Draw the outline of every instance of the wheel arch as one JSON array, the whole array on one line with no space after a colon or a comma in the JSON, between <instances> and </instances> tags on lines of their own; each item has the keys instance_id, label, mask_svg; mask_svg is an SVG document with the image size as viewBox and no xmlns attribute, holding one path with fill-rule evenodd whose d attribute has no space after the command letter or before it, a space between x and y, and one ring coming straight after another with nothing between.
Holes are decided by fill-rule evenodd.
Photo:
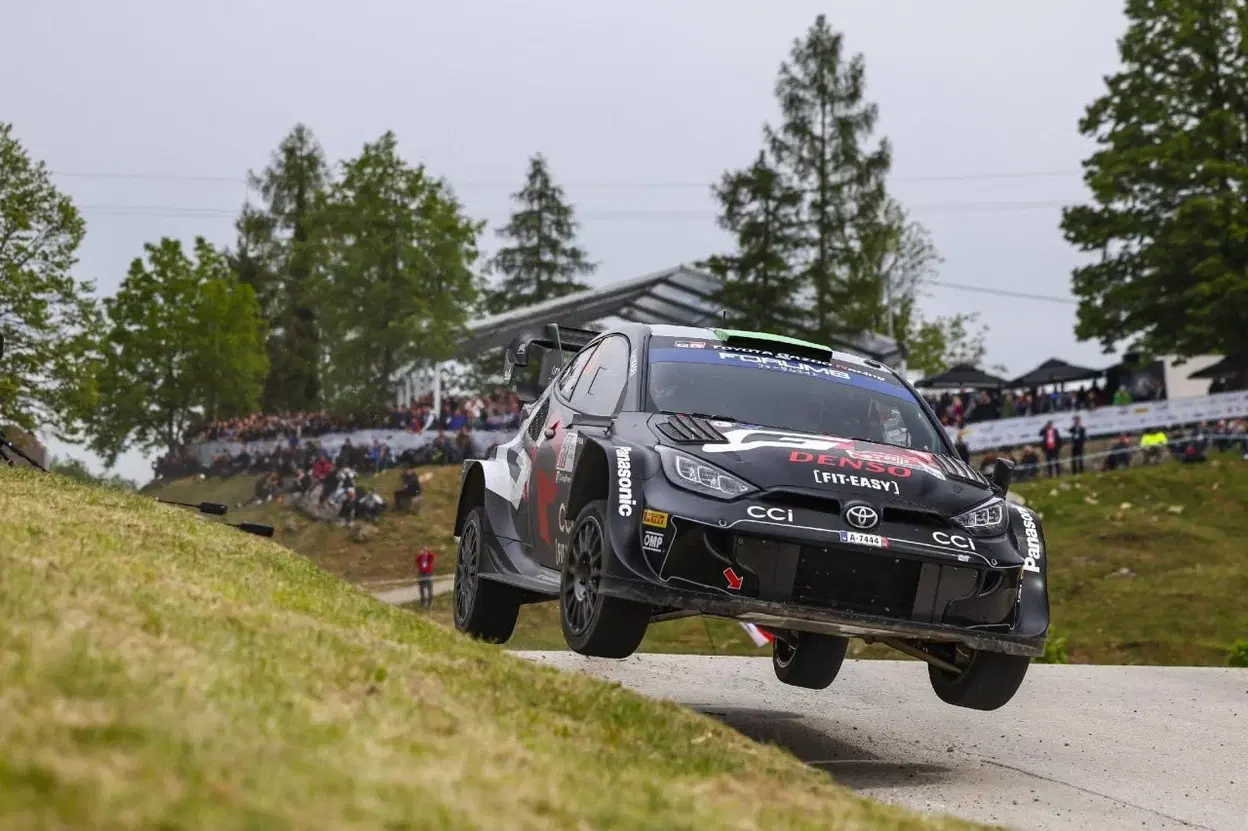
<instances>
[{"instance_id":1,"label":"wheel arch","mask_svg":"<svg viewBox=\"0 0 1248 831\"><path fill-rule=\"evenodd\" d=\"M577 465L569 491L567 514L570 518L577 517L585 505L597 499L609 499L610 467L606 449L599 439L588 438Z\"/></svg>"},{"instance_id":2,"label":"wheel arch","mask_svg":"<svg viewBox=\"0 0 1248 831\"><path fill-rule=\"evenodd\" d=\"M466 468L463 475L454 523L453 534L457 537L461 535L465 519L472 508L485 505L485 476L479 461L473 460Z\"/></svg>"}]
</instances>

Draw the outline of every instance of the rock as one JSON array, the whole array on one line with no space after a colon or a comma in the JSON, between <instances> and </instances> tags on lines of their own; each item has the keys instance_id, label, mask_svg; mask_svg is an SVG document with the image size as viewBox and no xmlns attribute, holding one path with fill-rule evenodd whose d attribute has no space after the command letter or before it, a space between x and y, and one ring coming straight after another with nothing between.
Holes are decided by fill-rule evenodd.
<instances>
[{"instance_id":1,"label":"rock","mask_svg":"<svg viewBox=\"0 0 1248 831\"><path fill-rule=\"evenodd\" d=\"M356 542L364 542L377 534L377 529L370 524L359 523L351 526L348 532L349 538Z\"/></svg>"},{"instance_id":2,"label":"rock","mask_svg":"<svg viewBox=\"0 0 1248 831\"><path fill-rule=\"evenodd\" d=\"M1173 514L1181 514L1184 510L1185 506L1181 505L1171 505L1167 507L1167 511Z\"/></svg>"},{"instance_id":3,"label":"rock","mask_svg":"<svg viewBox=\"0 0 1248 831\"><path fill-rule=\"evenodd\" d=\"M1123 502L1120 506L1120 511L1126 511L1132 509L1132 503L1128 502Z\"/></svg>"},{"instance_id":4,"label":"rock","mask_svg":"<svg viewBox=\"0 0 1248 831\"><path fill-rule=\"evenodd\" d=\"M1136 573L1131 569L1127 567L1123 567L1107 576L1110 578L1132 578L1136 576Z\"/></svg>"},{"instance_id":5,"label":"rock","mask_svg":"<svg viewBox=\"0 0 1248 831\"><path fill-rule=\"evenodd\" d=\"M282 529L284 533L291 534L297 533L300 529L299 523L292 519L288 519L284 524Z\"/></svg>"},{"instance_id":6,"label":"rock","mask_svg":"<svg viewBox=\"0 0 1248 831\"><path fill-rule=\"evenodd\" d=\"M1092 496L1085 496L1084 500L1086 504L1093 505L1098 504L1098 500Z\"/></svg>"}]
</instances>

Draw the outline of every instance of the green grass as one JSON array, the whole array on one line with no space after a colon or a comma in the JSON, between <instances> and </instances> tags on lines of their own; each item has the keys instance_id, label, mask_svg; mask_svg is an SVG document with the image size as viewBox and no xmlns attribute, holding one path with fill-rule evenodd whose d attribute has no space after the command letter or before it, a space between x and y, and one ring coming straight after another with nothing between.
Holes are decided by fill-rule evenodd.
<instances>
[{"instance_id":1,"label":"green grass","mask_svg":"<svg viewBox=\"0 0 1248 831\"><path fill-rule=\"evenodd\" d=\"M79 485L31 471L0 471L0 828L230 829L481 828L877 829L970 828L959 820L922 818L857 797L780 750L755 744L708 717L584 676L537 666L423 618L377 602L285 548L136 496Z\"/></svg>"},{"instance_id":2,"label":"green grass","mask_svg":"<svg viewBox=\"0 0 1248 831\"><path fill-rule=\"evenodd\" d=\"M435 552L435 573L453 572L455 545L451 530L458 495L460 467L451 466L421 471L428 476L420 514L386 513L375 526L363 520L357 523L373 532L367 540L355 541L345 528L305 516L286 504L271 503L237 509L236 504L251 499L256 475L237 476L226 479L212 477L179 479L151 489L147 495L184 502L224 502L231 508L223 519L233 522L242 520L267 523L275 527L275 540L311 558L317 565L350 582L361 583L415 579L414 555L426 544ZM358 481L361 486L379 491L390 504L400 484L401 471L394 470L375 476L361 476Z\"/></svg>"}]
</instances>

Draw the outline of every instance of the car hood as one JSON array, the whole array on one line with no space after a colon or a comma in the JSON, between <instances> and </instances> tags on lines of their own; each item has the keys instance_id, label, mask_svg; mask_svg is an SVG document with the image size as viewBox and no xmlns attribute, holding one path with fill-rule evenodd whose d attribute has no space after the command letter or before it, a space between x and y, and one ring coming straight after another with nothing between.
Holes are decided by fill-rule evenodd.
<instances>
[{"instance_id":1,"label":"car hood","mask_svg":"<svg viewBox=\"0 0 1248 831\"><path fill-rule=\"evenodd\" d=\"M684 415L658 415L650 420L650 427L661 444L694 455L763 489L792 490L828 496L843 501L862 499L871 502L918 506L951 517L985 501L993 495L988 479L958 458L857 439L794 432Z\"/></svg>"}]
</instances>

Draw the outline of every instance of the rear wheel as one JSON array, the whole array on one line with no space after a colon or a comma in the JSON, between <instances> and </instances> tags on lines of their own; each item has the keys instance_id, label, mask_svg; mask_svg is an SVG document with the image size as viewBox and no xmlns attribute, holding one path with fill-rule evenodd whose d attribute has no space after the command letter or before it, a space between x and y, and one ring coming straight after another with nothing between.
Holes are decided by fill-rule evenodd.
<instances>
[{"instance_id":1,"label":"rear wheel","mask_svg":"<svg viewBox=\"0 0 1248 831\"><path fill-rule=\"evenodd\" d=\"M481 577L480 571L484 548L483 530L484 526L484 510L480 505L470 511L463 524L458 547L454 583L454 601L453 618L456 629L478 639L493 643L504 643L511 637L517 621L520 604L516 594L510 587Z\"/></svg>"},{"instance_id":2,"label":"rear wheel","mask_svg":"<svg viewBox=\"0 0 1248 831\"><path fill-rule=\"evenodd\" d=\"M606 500L591 501L580 512L573 527L567 555L562 565L559 607L562 630L567 644L573 651L586 656L610 658L625 658L634 653L644 639L652 612L648 606L601 594L601 582L605 557L609 556L605 516Z\"/></svg>"},{"instance_id":3,"label":"rear wheel","mask_svg":"<svg viewBox=\"0 0 1248 831\"><path fill-rule=\"evenodd\" d=\"M955 706L988 711L1000 708L1012 699L1022 684L1031 662L1031 657L986 651L979 651L959 646L953 663L960 668L956 674L929 664L929 679L934 692L942 701Z\"/></svg>"},{"instance_id":4,"label":"rear wheel","mask_svg":"<svg viewBox=\"0 0 1248 831\"><path fill-rule=\"evenodd\" d=\"M848 638L808 632L791 632L782 637L778 634L773 643L772 657L774 674L782 682L789 685L811 689L824 689L831 685L837 676L845 658L849 642Z\"/></svg>"}]
</instances>

